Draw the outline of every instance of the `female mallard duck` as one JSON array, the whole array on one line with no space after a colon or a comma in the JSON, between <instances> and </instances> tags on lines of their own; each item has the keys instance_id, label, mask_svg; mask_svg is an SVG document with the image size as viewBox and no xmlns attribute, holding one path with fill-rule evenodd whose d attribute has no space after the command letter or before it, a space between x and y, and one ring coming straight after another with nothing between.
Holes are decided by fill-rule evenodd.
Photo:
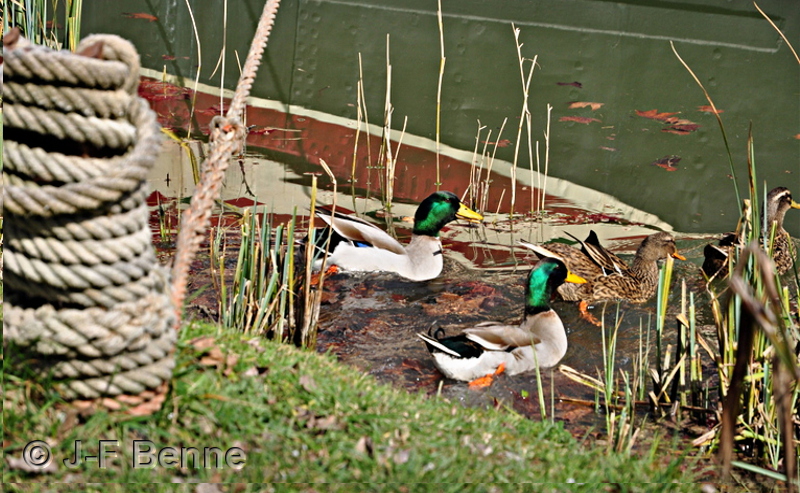
<instances>
[{"instance_id":1,"label":"female mallard duck","mask_svg":"<svg viewBox=\"0 0 800 493\"><path fill-rule=\"evenodd\" d=\"M336 266L345 271L382 271L393 272L412 281L423 281L433 279L441 273L443 267L442 246L439 233L446 224L458 218L474 221L479 221L484 218L464 205L454 193L443 191L432 193L416 209L414 226L410 243L405 246L376 226L356 217L337 213L333 214L326 209L318 209L319 216L333 231L329 248L330 254L327 260L328 266ZM328 234L324 233L319 238L327 238Z\"/></svg>"},{"instance_id":2,"label":"female mallard duck","mask_svg":"<svg viewBox=\"0 0 800 493\"><path fill-rule=\"evenodd\" d=\"M435 332L433 337L421 333L417 334L426 344L434 359L435 365L448 378L465 381L471 381L495 372L507 371L511 375L534 369L538 363L539 368L548 368L556 365L566 352L568 343L563 323L556 312L549 305L549 300L557 288L565 282L582 283L586 281L568 271L563 262L555 259L544 259L535 266L528 276L526 288L524 318L519 326L504 325L496 322L486 322L464 330L462 334L446 338L439 337L440 329Z\"/></svg>"},{"instance_id":3,"label":"female mallard duck","mask_svg":"<svg viewBox=\"0 0 800 493\"><path fill-rule=\"evenodd\" d=\"M773 222L775 226L775 232L772 255L776 270L780 274L784 273L794 264L794 259L791 236L783 227L783 223L786 212L791 208L800 209L800 205L792 199L791 191L784 187L776 187L768 193L766 203L767 228L772 228ZM707 244L704 250L705 259L702 268L706 275L710 278L714 276L718 278L724 277L728 271L728 256L732 249L742 246L738 233L728 233L719 241L718 245Z\"/></svg>"},{"instance_id":4,"label":"female mallard duck","mask_svg":"<svg viewBox=\"0 0 800 493\"><path fill-rule=\"evenodd\" d=\"M658 261L669 256L682 260L686 258L679 254L673 236L666 232L655 233L645 238L640 245L630 266L601 246L595 235L592 231L586 241L580 242L582 246L580 250L561 243L555 243L544 246L536 245L520 240L520 244L532 250L544 258L550 257L562 260L571 271L587 280L585 284L579 286L564 284L557 290L564 300L588 302L610 300L625 300L637 303L645 302L654 295L658 284Z\"/></svg>"}]
</instances>

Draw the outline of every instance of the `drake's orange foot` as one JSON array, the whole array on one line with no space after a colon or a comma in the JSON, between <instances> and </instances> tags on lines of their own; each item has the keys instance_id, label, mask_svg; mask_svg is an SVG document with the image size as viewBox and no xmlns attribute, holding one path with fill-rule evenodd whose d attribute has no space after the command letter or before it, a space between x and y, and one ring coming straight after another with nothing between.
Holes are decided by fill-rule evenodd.
<instances>
[{"instance_id":1,"label":"drake's orange foot","mask_svg":"<svg viewBox=\"0 0 800 493\"><path fill-rule=\"evenodd\" d=\"M600 321L587 311L588 307L588 301L580 301L579 306L580 317L596 326L601 327L602 325Z\"/></svg>"},{"instance_id":2,"label":"drake's orange foot","mask_svg":"<svg viewBox=\"0 0 800 493\"><path fill-rule=\"evenodd\" d=\"M487 387L491 385L495 377L501 374L505 371L505 363L501 363L497 368L494 373L483 376L471 381L468 385L470 389L478 389Z\"/></svg>"},{"instance_id":3,"label":"drake's orange foot","mask_svg":"<svg viewBox=\"0 0 800 493\"><path fill-rule=\"evenodd\" d=\"M325 274L326 277L335 274L341 270L335 265L331 265L326 269ZM321 274L317 272L311 275L311 282L312 286L319 285Z\"/></svg>"}]
</instances>

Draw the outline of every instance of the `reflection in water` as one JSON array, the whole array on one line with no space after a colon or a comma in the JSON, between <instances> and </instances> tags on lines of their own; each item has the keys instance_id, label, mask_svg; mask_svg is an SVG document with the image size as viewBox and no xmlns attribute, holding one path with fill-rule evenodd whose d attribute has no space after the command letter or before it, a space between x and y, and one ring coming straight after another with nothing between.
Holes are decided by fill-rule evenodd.
<instances>
[{"instance_id":1,"label":"reflection in water","mask_svg":"<svg viewBox=\"0 0 800 493\"><path fill-rule=\"evenodd\" d=\"M442 81L441 142L466 154L460 161L471 162L471 151L482 141L508 141L496 151L498 160L513 162L514 148L520 144L520 175L537 164L528 158L526 131L517 139L522 100L519 66L511 24L519 27L522 57L539 60L530 88L531 136L543 148L548 104L552 105L549 175L604 193L660 219L679 231L702 233L727 231L736 221L738 211L727 156L715 116L704 109L708 102L669 48L670 40L703 82L723 115L740 189L745 190L747 132L752 122L760 178L771 188L780 185L799 189L797 127L800 101L790 90L797 85L796 63L786 46L748 0L733 0L717 6L701 0L679 2L623 1L610 2L541 0L533 2L503 2L502 7L485 2L457 2L443 5L443 34L446 62ZM352 164L352 146L320 137L325 125L309 111L356 121L359 74L363 74L363 101L372 123L381 123L386 91L387 39L392 70L391 95L394 128L398 136L407 115L408 155L401 154L415 178L398 197L423 197L430 193L430 161L418 161L411 147L431 148L412 141L412 135L435 141L436 99L441 53L435 3L412 0L401 5L383 0L310 2L286 0L282 6L253 95L278 105L284 115L269 123L249 114L249 124L287 129L265 137L286 142L288 152L313 165L319 157L348 169ZM156 4L142 0L123 0L111 7L86 5L83 22L86 32L114 32L136 42L147 74L160 79L163 71L191 85L197 73L198 52L186 3L170 0ZM194 12L203 48L199 81L232 88L238 78L237 57L249 46L261 2L253 0L231 2L228 18L237 27L221 33L222 5L214 4ZM790 39L798 39L800 13L791 2L765 0L760 4ZM157 21L119 21L123 12L149 12ZM511 193L507 180L493 188L495 204L505 188L505 210ZM639 115L668 114L687 123L671 124ZM200 112L220 108L218 97L197 105ZM800 234L800 218L792 218L787 229L796 236ZM223 46L227 70L223 75L217 64ZM599 197L589 210L605 212ZM464 170L453 169L443 179L453 179ZM303 126L309 116L316 120L311 126ZM359 188L369 183L359 174ZM530 195L519 189L516 197Z\"/></svg>"}]
</instances>

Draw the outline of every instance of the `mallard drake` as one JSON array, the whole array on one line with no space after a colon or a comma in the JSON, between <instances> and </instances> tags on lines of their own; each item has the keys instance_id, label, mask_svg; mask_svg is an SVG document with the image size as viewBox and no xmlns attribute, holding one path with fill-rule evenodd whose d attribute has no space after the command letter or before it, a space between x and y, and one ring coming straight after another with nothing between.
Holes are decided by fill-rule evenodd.
<instances>
[{"instance_id":1,"label":"mallard drake","mask_svg":"<svg viewBox=\"0 0 800 493\"><path fill-rule=\"evenodd\" d=\"M438 328L432 336L422 333L417 334L426 344L434 359L435 365L448 378L465 381L471 381L501 369L512 375L534 369L537 364L541 368L548 368L556 365L566 353L568 344L565 329L559 316L549 305L549 300L557 288L565 282L582 283L587 281L569 271L562 261L554 259L544 259L533 268L526 281L524 318L518 326L506 325L495 322L486 322L464 330L459 336L441 337L443 330Z\"/></svg>"},{"instance_id":2,"label":"mallard drake","mask_svg":"<svg viewBox=\"0 0 800 493\"><path fill-rule=\"evenodd\" d=\"M345 271L380 271L393 272L412 281L423 281L433 279L441 273L443 267L442 246L439 234L444 226L458 217L472 221L481 221L483 217L463 204L455 194L445 191L439 191L434 193L421 202L415 213L414 226L410 242L405 246L375 225L354 216L335 213L325 209L317 209L318 215L333 231L329 248L330 254L327 260L328 266L336 266ZM318 238L327 238L327 233L323 232Z\"/></svg>"},{"instance_id":3,"label":"mallard drake","mask_svg":"<svg viewBox=\"0 0 800 493\"><path fill-rule=\"evenodd\" d=\"M787 211L792 208L800 210L800 205L792 199L791 191L784 187L776 187L768 193L766 203L767 228L772 228L772 224L775 223L775 232L772 255L776 270L780 274L784 273L794 264L794 257L791 236L783 227L784 218ZM738 233L726 233L717 245L707 244L704 250L704 260L702 268L706 275L710 278L714 276L718 278L724 277L728 271L728 258L732 249L743 246Z\"/></svg>"},{"instance_id":4,"label":"mallard drake","mask_svg":"<svg viewBox=\"0 0 800 493\"><path fill-rule=\"evenodd\" d=\"M585 284L577 285L564 284L557 290L564 300L588 302L612 300L625 300L637 303L645 302L654 295L658 284L658 261L669 256L682 260L686 258L678 253L673 236L666 232L659 232L646 237L640 245L630 266L601 246L593 230L587 239L581 242L581 250L561 243L554 243L543 246L520 240L520 244L534 251L542 258L557 258L563 261L570 271L588 280Z\"/></svg>"}]
</instances>

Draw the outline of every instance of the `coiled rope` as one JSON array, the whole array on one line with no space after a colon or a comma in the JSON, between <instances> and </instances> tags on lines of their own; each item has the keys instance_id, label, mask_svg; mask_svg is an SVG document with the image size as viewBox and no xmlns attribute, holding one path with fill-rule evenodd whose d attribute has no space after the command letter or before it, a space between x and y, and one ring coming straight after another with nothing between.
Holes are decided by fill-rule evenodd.
<instances>
[{"instance_id":1,"label":"coiled rope","mask_svg":"<svg viewBox=\"0 0 800 493\"><path fill-rule=\"evenodd\" d=\"M191 205L184 215L172 275L158 263L149 238L146 177L160 146L160 133L154 114L136 93L139 76L139 57L131 43L112 35L92 35L81 41L77 54L31 45L14 33L4 36L4 156L2 214L4 218L4 347L7 356L49 380L62 397L84 408L123 409L130 414L147 414L156 411L164 400L174 364L173 354L189 268L207 224L230 157L242 147L245 131L241 123L244 107L280 2L270 0L265 6L228 116L215 119L210 137L212 149Z\"/></svg>"}]
</instances>

